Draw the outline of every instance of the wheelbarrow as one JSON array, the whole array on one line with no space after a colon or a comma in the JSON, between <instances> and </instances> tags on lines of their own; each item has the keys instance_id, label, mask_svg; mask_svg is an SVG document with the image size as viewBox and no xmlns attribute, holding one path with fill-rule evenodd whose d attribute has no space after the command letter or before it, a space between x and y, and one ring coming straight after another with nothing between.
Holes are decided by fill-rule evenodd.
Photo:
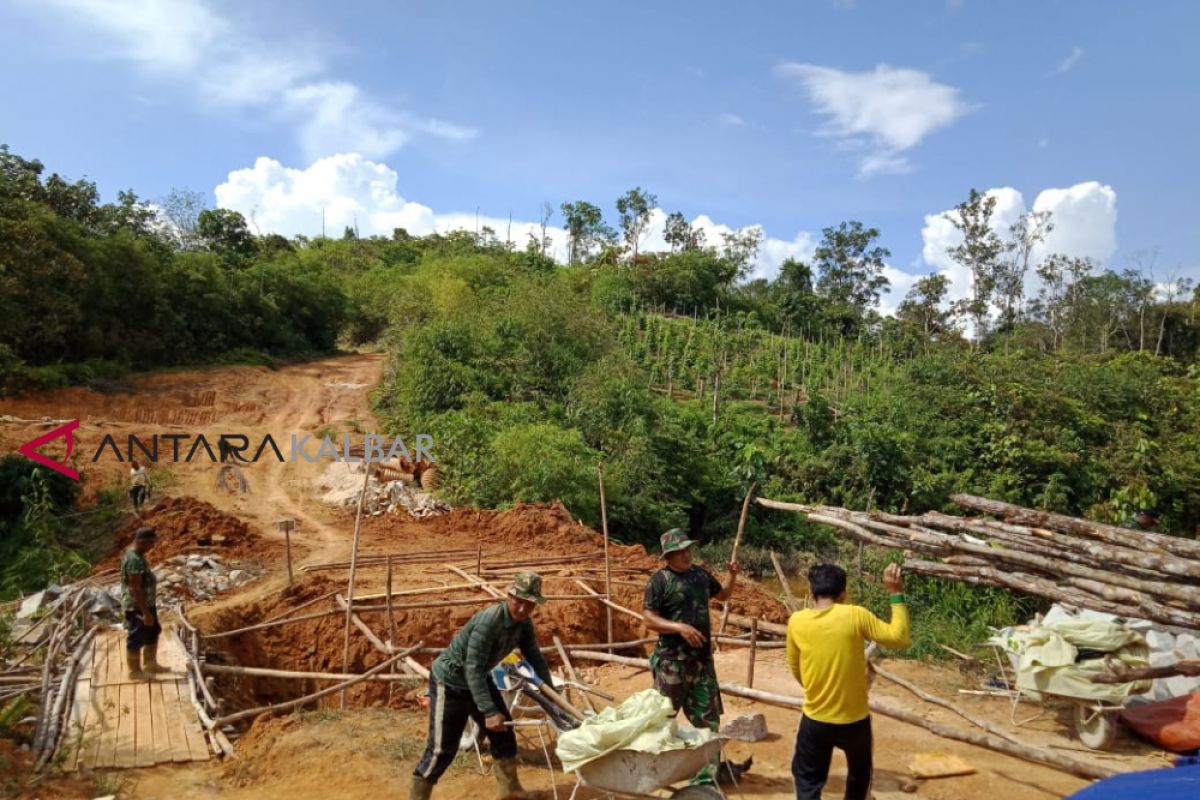
<instances>
[{"instance_id":1,"label":"wheelbarrow","mask_svg":"<svg viewBox=\"0 0 1200 800\"><path fill-rule=\"evenodd\" d=\"M711 761L718 758L728 738L717 737L698 747L653 753L624 749L612 751L581 766L576 770L577 784L571 795L573 800L581 786L625 797L662 799L661 795L650 794L692 777ZM722 800L725 796L715 785L686 786L667 796L678 800Z\"/></svg>"}]
</instances>

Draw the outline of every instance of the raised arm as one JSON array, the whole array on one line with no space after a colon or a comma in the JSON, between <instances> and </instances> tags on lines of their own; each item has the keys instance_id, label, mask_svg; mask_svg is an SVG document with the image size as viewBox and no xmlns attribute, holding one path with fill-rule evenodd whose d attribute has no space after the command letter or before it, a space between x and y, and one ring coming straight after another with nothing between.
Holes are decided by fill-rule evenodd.
<instances>
[{"instance_id":1,"label":"raised arm","mask_svg":"<svg viewBox=\"0 0 1200 800\"><path fill-rule=\"evenodd\" d=\"M909 613L903 593L904 589L900 565L892 564L885 569L883 581L891 596L891 621L886 623L864 608L857 609L861 635L866 639L888 647L899 648L908 648L911 644L911 634Z\"/></svg>"}]
</instances>

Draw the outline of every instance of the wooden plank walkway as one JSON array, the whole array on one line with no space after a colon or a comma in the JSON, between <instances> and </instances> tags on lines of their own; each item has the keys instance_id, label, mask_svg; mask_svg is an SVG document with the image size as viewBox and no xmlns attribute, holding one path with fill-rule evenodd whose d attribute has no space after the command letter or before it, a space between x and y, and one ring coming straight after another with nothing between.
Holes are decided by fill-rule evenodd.
<instances>
[{"instance_id":1,"label":"wooden plank walkway","mask_svg":"<svg viewBox=\"0 0 1200 800\"><path fill-rule=\"evenodd\" d=\"M62 748L67 752L63 770L143 767L158 764L209 760L211 755L205 734L189 695L185 656L177 638L165 631L160 638L159 661L168 671L143 681L130 681L126 675L123 631L114 629L101 632L93 641L90 670L82 671L76 687L70 732Z\"/></svg>"}]
</instances>

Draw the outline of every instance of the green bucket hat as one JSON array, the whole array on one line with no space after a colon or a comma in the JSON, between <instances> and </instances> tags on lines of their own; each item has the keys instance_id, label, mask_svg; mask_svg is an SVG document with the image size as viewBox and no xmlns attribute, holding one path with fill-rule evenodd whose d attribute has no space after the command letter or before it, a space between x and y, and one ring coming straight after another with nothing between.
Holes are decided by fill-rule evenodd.
<instances>
[{"instance_id":1,"label":"green bucket hat","mask_svg":"<svg viewBox=\"0 0 1200 800\"><path fill-rule=\"evenodd\" d=\"M546 603L546 598L541 594L542 584L542 578L534 572L518 572L506 592L521 599L534 601L539 604Z\"/></svg>"},{"instance_id":2,"label":"green bucket hat","mask_svg":"<svg viewBox=\"0 0 1200 800\"><path fill-rule=\"evenodd\" d=\"M684 550L694 544L694 541L687 538L687 534L681 529L677 528L673 528L662 534L660 538L660 542L663 558L673 552Z\"/></svg>"}]
</instances>

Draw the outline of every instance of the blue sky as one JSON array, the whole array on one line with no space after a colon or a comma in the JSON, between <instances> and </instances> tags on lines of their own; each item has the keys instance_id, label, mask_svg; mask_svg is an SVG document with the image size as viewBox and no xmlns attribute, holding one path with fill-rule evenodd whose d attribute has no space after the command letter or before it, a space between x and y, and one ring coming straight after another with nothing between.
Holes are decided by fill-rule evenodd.
<instances>
[{"instance_id":1,"label":"blue sky","mask_svg":"<svg viewBox=\"0 0 1200 800\"><path fill-rule=\"evenodd\" d=\"M762 225L770 244L759 271L769 275L784 255L807 255L824 227L855 218L881 229L901 289L905 274L953 269L939 253L948 242L935 217L964 198L971 187L996 190L1009 218L1028 208L1050 208L1062 220L1053 249L1073 250L1121 269L1157 249L1156 275L1200 272L1200 236L1194 196L1200 173L1194 147L1200 116L1199 4L1188 2L893 2L623 3L475 2L403 3L227 2L216 0L0 0L0 141L66 175L96 179L108 197L126 186L153 200L175 186L200 190L253 216L260 228L318 233L321 208L334 226L349 218L372 232L472 224L476 209L487 220L536 221L543 201L592 200L613 217L612 200L635 184L656 192L661 206L720 229Z\"/></svg>"}]
</instances>

